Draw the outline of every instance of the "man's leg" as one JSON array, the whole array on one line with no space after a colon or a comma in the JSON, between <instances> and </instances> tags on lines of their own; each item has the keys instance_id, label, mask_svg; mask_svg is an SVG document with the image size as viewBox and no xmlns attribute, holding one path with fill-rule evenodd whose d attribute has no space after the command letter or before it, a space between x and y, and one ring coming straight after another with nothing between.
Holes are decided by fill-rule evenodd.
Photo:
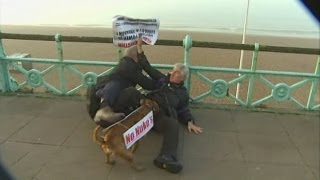
<instances>
[{"instance_id":1,"label":"man's leg","mask_svg":"<svg viewBox=\"0 0 320 180\"><path fill-rule=\"evenodd\" d=\"M160 154L164 154L174 156L176 159L179 139L179 123L176 119L169 117L166 115L162 113L156 116L155 117L155 129L163 133L163 140L162 147L160 153Z\"/></svg>"},{"instance_id":2,"label":"man's leg","mask_svg":"<svg viewBox=\"0 0 320 180\"><path fill-rule=\"evenodd\" d=\"M115 113L111 107L114 103L115 100L119 93L118 90L120 85L119 82L117 82L111 81L113 82L108 82L102 90L97 92L97 96L101 97L102 101L100 107L100 108L95 115L94 120L97 124L103 127L107 127L120 120L125 117L125 113Z\"/></svg>"},{"instance_id":3,"label":"man's leg","mask_svg":"<svg viewBox=\"0 0 320 180\"><path fill-rule=\"evenodd\" d=\"M177 120L173 118L169 117L161 111L160 110L160 114L156 115L155 118L155 129L163 133L163 141L159 156L154 160L154 163L157 167L165 169L170 172L173 173L177 173L181 171L182 169L182 165L178 162L177 157L177 152L179 140L179 124Z\"/></svg>"},{"instance_id":4,"label":"man's leg","mask_svg":"<svg viewBox=\"0 0 320 180\"><path fill-rule=\"evenodd\" d=\"M137 89L133 87L130 87L125 89L120 92L117 98L113 98L111 102L111 103L106 99L110 96L104 96L104 100L101 104L101 109L97 112L95 121L99 123L96 123L103 127L107 127L118 121L122 119L127 115L140 106L140 99L144 97L143 96Z\"/></svg>"},{"instance_id":5,"label":"man's leg","mask_svg":"<svg viewBox=\"0 0 320 180\"><path fill-rule=\"evenodd\" d=\"M143 95L134 87L130 87L125 89L124 89L116 100L112 107L115 112L121 112L127 115L136 109L140 106L140 101L143 97Z\"/></svg>"}]
</instances>

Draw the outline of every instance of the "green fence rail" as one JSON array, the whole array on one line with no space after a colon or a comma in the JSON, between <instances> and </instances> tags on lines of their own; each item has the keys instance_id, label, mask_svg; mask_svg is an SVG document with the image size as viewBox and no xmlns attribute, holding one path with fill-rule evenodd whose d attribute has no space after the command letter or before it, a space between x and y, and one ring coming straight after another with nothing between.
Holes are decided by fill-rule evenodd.
<instances>
[{"instance_id":1,"label":"green fence rail","mask_svg":"<svg viewBox=\"0 0 320 180\"><path fill-rule=\"evenodd\" d=\"M247 107L256 107L269 101L284 102L290 101L296 104L299 108L309 110L320 110L320 104L316 100L316 95L319 90L320 70L319 66L320 62L320 49L291 47L268 46L257 44L242 44L226 43L208 42L192 41L191 37L187 35L182 41L172 40L158 40L156 45L175 46L184 46L184 62L190 69L190 75L186 82L186 86L189 92L192 88L191 79L195 76L210 87L208 91L193 97L193 102L204 102L205 98L209 97L220 98L230 98L239 105ZM62 42L69 42L108 43L112 43L112 38L97 37L63 36L56 34L55 36L45 35L0 33L0 91L5 92L14 92L27 85L35 88L44 87L55 94L62 95L76 95L81 89L92 85L96 83L97 77L110 73L112 69L116 64L116 62L75 60L66 60L64 59ZM195 66L190 64L190 49L193 47L206 48L214 48L236 50L243 50L252 51L252 60L250 69L243 69L215 67ZM318 59L315 67L315 71L311 73L292 72L280 71L258 70L257 67L258 54L260 51L317 55ZM55 41L58 55L56 59L8 57L4 50L2 39L32 40L41 41ZM250 83L246 86L247 92L246 98L242 99L231 93L229 89L235 86L239 83L242 84L246 79ZM266 96L255 100L253 96L257 80L270 88L270 93ZM304 79L290 85L283 82L279 83L273 83L265 77L270 75L277 76L300 78ZM108 67L112 67L107 70L98 74L95 72L81 72L74 65L80 65L85 66L90 65ZM79 85L70 89L66 88L66 81L65 74L67 70L73 73L81 80ZM306 103L302 103L292 95L294 91L302 86L306 86L310 90L308 97L305 97ZM32 69L27 70L16 62L24 62L49 64L50 66L43 70ZM45 80L45 76L53 70L58 70L60 87L56 87ZM206 73L226 73L236 75L236 78L228 81L223 79L211 79L204 75ZM9 72L9 65L13 67L25 76L25 81L18 83ZM155 67L161 69L169 69L174 66L167 64L151 64ZM121 56L121 48L119 51L119 59Z\"/></svg>"}]
</instances>

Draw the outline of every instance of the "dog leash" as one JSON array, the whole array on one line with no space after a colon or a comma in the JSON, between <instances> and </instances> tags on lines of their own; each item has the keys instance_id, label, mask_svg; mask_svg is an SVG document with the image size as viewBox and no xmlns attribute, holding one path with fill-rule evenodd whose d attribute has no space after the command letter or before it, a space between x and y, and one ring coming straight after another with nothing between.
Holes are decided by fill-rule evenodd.
<instances>
[{"instance_id":1,"label":"dog leash","mask_svg":"<svg viewBox=\"0 0 320 180\"><path fill-rule=\"evenodd\" d=\"M124 118L123 120L118 123L118 124L126 129L129 129L127 126L121 123L124 119L125 120ZM136 113L142 114L142 113L136 110L139 110L137 109L134 111L132 113L136 111L137 111ZM151 110L152 112L152 110L153 109L148 106ZM130 112L130 114L128 116L132 114Z\"/></svg>"},{"instance_id":2,"label":"dog leash","mask_svg":"<svg viewBox=\"0 0 320 180\"><path fill-rule=\"evenodd\" d=\"M118 125L118 124L123 127L127 129L129 129L129 128L122 124L120 123L125 120L125 118L123 119L122 120L117 122L102 130L103 133L104 131L104 133L108 131L108 130L114 126Z\"/></svg>"},{"instance_id":3,"label":"dog leash","mask_svg":"<svg viewBox=\"0 0 320 180\"><path fill-rule=\"evenodd\" d=\"M120 126L125 128L126 129L130 129L128 127L121 123L119 123Z\"/></svg>"},{"instance_id":4,"label":"dog leash","mask_svg":"<svg viewBox=\"0 0 320 180\"><path fill-rule=\"evenodd\" d=\"M114 126L119 125L124 128L126 129L130 129L128 127L121 123L125 120L127 119L125 118L123 119L122 120L117 122L102 130L103 133L104 131L104 133L108 131L108 130ZM126 116L127 117L139 110L139 108L135 110ZM138 112L136 113L140 113L140 114L142 113Z\"/></svg>"}]
</instances>

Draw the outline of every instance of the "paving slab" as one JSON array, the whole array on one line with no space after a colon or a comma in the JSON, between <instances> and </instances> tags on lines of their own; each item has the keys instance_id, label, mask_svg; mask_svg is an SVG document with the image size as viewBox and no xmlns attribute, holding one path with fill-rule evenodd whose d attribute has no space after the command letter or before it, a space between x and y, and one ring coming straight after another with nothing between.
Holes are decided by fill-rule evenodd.
<instances>
[{"instance_id":1,"label":"paving slab","mask_svg":"<svg viewBox=\"0 0 320 180\"><path fill-rule=\"evenodd\" d=\"M165 179L168 180L179 180L181 179L180 174L171 174L165 171L154 166L152 161L154 157L149 155L143 155L145 156L138 155L137 159L137 163L138 163L146 168L144 171L138 172L129 166L129 164L125 161L121 159L117 158L117 160L116 164L112 167L112 171L110 173L108 177L108 180L119 179L129 179L150 180L148 179L161 180Z\"/></svg>"},{"instance_id":2,"label":"paving slab","mask_svg":"<svg viewBox=\"0 0 320 180\"><path fill-rule=\"evenodd\" d=\"M313 167L319 169L319 155L320 151L319 140L319 117L315 116L290 115L279 115L278 117L281 121L288 134L288 135L293 143L298 149L302 156L303 160L305 160L307 164L308 165Z\"/></svg>"},{"instance_id":3,"label":"paving slab","mask_svg":"<svg viewBox=\"0 0 320 180\"><path fill-rule=\"evenodd\" d=\"M279 119L286 130L296 143L303 143L303 142L307 143L318 144L319 142L319 125L320 117L314 116L294 115L278 115L277 118Z\"/></svg>"},{"instance_id":4,"label":"paving slab","mask_svg":"<svg viewBox=\"0 0 320 180\"><path fill-rule=\"evenodd\" d=\"M248 165L251 178L251 179L258 180L275 180L273 179L282 180L316 180L311 171L307 168L303 166L294 166L296 165L290 166L286 165L286 166L281 165L267 164L261 164L249 163Z\"/></svg>"},{"instance_id":5,"label":"paving slab","mask_svg":"<svg viewBox=\"0 0 320 180\"><path fill-rule=\"evenodd\" d=\"M13 106L11 106L11 102L12 103L17 100L19 100L19 98L15 96L0 96L0 114L2 114L6 112L7 112L12 109Z\"/></svg>"},{"instance_id":6,"label":"paving slab","mask_svg":"<svg viewBox=\"0 0 320 180\"><path fill-rule=\"evenodd\" d=\"M201 135L195 135L188 132L185 133L184 150L184 159L187 159L188 157L211 158L218 161L223 160L235 160L244 161L237 139L237 134L230 132L225 132L207 133L206 131Z\"/></svg>"},{"instance_id":7,"label":"paving slab","mask_svg":"<svg viewBox=\"0 0 320 180\"><path fill-rule=\"evenodd\" d=\"M84 101L76 100L65 99L61 99L57 98L59 99L50 99L49 102L50 105L41 113L41 117L49 117L53 119L65 118L69 118L70 120L79 119L83 120L84 119L89 120L90 118L88 114L86 108L85 103Z\"/></svg>"},{"instance_id":8,"label":"paving slab","mask_svg":"<svg viewBox=\"0 0 320 180\"><path fill-rule=\"evenodd\" d=\"M32 150L27 154L18 162L11 166L11 170L13 174L18 178L16 179L31 179L37 176L38 173L51 161L56 158L56 155L59 150L59 147L55 146L39 145L34 145Z\"/></svg>"},{"instance_id":9,"label":"paving slab","mask_svg":"<svg viewBox=\"0 0 320 180\"><path fill-rule=\"evenodd\" d=\"M275 113L271 113L243 111L237 111L235 112L234 113L234 120L236 124L237 128L240 133L252 133L266 135L280 135L285 133L284 129L282 128L281 123L276 117Z\"/></svg>"},{"instance_id":10,"label":"paving slab","mask_svg":"<svg viewBox=\"0 0 320 180\"><path fill-rule=\"evenodd\" d=\"M80 122L80 119L68 118L57 118L49 116L43 116L39 117L38 117L31 122L18 132L13 135L10 139L11 140L24 142L44 144L53 145L59 145L63 143L73 132Z\"/></svg>"},{"instance_id":11,"label":"paving slab","mask_svg":"<svg viewBox=\"0 0 320 180\"><path fill-rule=\"evenodd\" d=\"M221 132L236 132L237 128L233 118L234 116L232 111L228 110L219 110L209 109L211 110L205 109L193 109L192 112L196 120L196 123L200 126L204 128L206 132L210 132L214 131Z\"/></svg>"},{"instance_id":12,"label":"paving slab","mask_svg":"<svg viewBox=\"0 0 320 180\"><path fill-rule=\"evenodd\" d=\"M35 145L27 143L12 142L6 141L0 145L0 155L1 159L6 165L10 167L17 163L18 162L27 155L33 150Z\"/></svg>"},{"instance_id":13,"label":"paving slab","mask_svg":"<svg viewBox=\"0 0 320 180\"><path fill-rule=\"evenodd\" d=\"M8 96L9 100L0 100L2 101L0 109L2 109L0 114L8 114L12 115L17 114L35 116L46 110L50 107L52 103L52 99L41 98L31 97L14 97ZM4 96L0 96L1 99L5 99L8 97Z\"/></svg>"},{"instance_id":14,"label":"paving slab","mask_svg":"<svg viewBox=\"0 0 320 180\"><path fill-rule=\"evenodd\" d=\"M256 134L243 133L242 135L240 132L239 137L240 144L246 161L251 162L262 162L280 164L289 164L302 165L303 163L298 151L296 147L290 142L289 138L285 135L280 135L276 136Z\"/></svg>"},{"instance_id":15,"label":"paving slab","mask_svg":"<svg viewBox=\"0 0 320 180\"><path fill-rule=\"evenodd\" d=\"M111 169L111 167L106 164L104 158L101 158L100 149L96 146L92 146L90 147L81 148L67 147L63 147L50 162L45 165L37 175L36 178L43 180L48 179L71 180L69 179L85 180L89 179L100 180L106 180Z\"/></svg>"},{"instance_id":16,"label":"paving slab","mask_svg":"<svg viewBox=\"0 0 320 180\"><path fill-rule=\"evenodd\" d=\"M210 158L195 158L189 157L191 158L186 159L184 163L185 165L184 169L181 175L183 180L195 180L193 179L202 180L216 179L223 180L246 180L250 179L248 171L245 162L239 161L233 161L229 160L225 161L216 161Z\"/></svg>"},{"instance_id":17,"label":"paving slab","mask_svg":"<svg viewBox=\"0 0 320 180\"><path fill-rule=\"evenodd\" d=\"M62 145L62 146L71 147L82 147L96 145L98 145L93 142L93 131L96 126L94 122L90 119L86 119L84 120L79 122L79 124L72 133L66 140Z\"/></svg>"},{"instance_id":18,"label":"paving slab","mask_svg":"<svg viewBox=\"0 0 320 180\"><path fill-rule=\"evenodd\" d=\"M0 130L0 138L5 139L7 139L19 130L21 129L29 123L29 122L35 118L35 116L29 115L10 114L2 114L4 113L0 114L1 123Z\"/></svg>"}]
</instances>

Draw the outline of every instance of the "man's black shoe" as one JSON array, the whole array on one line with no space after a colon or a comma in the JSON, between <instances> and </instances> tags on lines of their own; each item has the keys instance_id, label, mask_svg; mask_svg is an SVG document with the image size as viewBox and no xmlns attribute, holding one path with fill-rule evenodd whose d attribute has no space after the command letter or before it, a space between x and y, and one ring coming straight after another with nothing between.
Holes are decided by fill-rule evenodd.
<instances>
[{"instance_id":1,"label":"man's black shoe","mask_svg":"<svg viewBox=\"0 0 320 180\"><path fill-rule=\"evenodd\" d=\"M154 165L158 167L166 170L171 173L175 173L173 174L179 173L182 169L183 167L174 157L166 155L159 155L154 161Z\"/></svg>"}]
</instances>

